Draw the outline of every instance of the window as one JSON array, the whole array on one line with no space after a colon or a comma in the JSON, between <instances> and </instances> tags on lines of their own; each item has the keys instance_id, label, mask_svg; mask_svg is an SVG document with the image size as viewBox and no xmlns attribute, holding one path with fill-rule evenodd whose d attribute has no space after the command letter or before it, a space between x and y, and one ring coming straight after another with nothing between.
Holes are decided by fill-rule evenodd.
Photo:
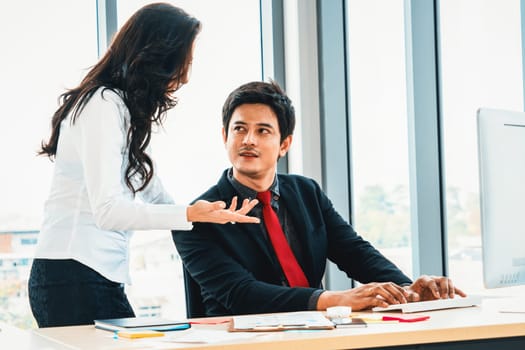
<instances>
[{"instance_id":1,"label":"window","mask_svg":"<svg viewBox=\"0 0 525 350\"><path fill-rule=\"evenodd\" d=\"M479 107L489 107L523 111L522 58L521 43L520 0L515 0L502 2L495 0L440 0L440 17L441 53L443 146L445 167L447 231L448 237L448 259L450 275L457 286L467 286L474 290L482 288L482 275L478 164L477 147L476 112Z\"/></svg>"},{"instance_id":2,"label":"window","mask_svg":"<svg viewBox=\"0 0 525 350\"><path fill-rule=\"evenodd\" d=\"M45 158L35 156L41 141L49 136L50 119L57 106L57 97L66 89L77 85L87 69L97 61L96 3L87 1L73 2L66 0L58 0L51 2L32 2L29 6L24 2L12 2L0 12L0 40L3 44L0 87L2 96L2 136L0 140L3 167L0 173L1 192L0 214L0 309L7 310L0 313L0 320L24 328L32 327L34 323L27 300L27 280L37 232L27 230L36 230L40 226L43 204L49 190L52 164Z\"/></svg>"},{"instance_id":3,"label":"window","mask_svg":"<svg viewBox=\"0 0 525 350\"><path fill-rule=\"evenodd\" d=\"M411 261L410 197L409 193L406 88L405 67L404 2L400 0L348 0L346 4L347 18L347 51L349 71L351 149L352 165L354 226L357 232L367 239L385 255L393 261L410 277L412 269Z\"/></svg>"}]
</instances>

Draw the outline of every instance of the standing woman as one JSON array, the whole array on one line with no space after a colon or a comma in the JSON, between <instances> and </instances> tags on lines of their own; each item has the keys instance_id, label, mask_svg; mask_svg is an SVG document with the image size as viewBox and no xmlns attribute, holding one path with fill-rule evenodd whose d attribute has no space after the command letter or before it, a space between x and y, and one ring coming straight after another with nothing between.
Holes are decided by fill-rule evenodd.
<instances>
[{"instance_id":1,"label":"standing woman","mask_svg":"<svg viewBox=\"0 0 525 350\"><path fill-rule=\"evenodd\" d=\"M245 201L237 211L237 199L233 198L229 208L222 202L199 201L187 207L176 205L165 191L156 175L154 163L147 152L153 124L161 124L167 110L175 106L177 99L171 95L188 81L195 39L201 28L200 22L180 9L169 4L159 3L145 6L136 12L120 29L104 57L90 70L79 86L61 95L61 104L52 119L52 131L49 141L43 144L39 154L48 156L56 162L49 196L45 204L44 217L29 280L29 296L32 312L40 327L91 324L95 319L135 317L124 291L124 284L129 282L129 242L132 230L165 229L190 230L193 222L201 221L218 223L235 222L256 223L259 219L246 216L257 201ZM136 201L135 196L141 197L142 201Z\"/></svg>"}]
</instances>

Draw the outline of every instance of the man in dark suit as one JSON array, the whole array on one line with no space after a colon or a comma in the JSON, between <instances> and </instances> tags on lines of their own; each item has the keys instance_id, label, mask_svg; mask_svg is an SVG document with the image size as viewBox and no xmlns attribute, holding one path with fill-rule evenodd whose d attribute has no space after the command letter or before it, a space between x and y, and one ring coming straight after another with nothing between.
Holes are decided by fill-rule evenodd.
<instances>
[{"instance_id":1,"label":"man in dark suit","mask_svg":"<svg viewBox=\"0 0 525 350\"><path fill-rule=\"evenodd\" d=\"M223 137L232 168L225 170L218 183L198 198L210 201L227 201L235 195L243 201L258 198L260 202L249 214L261 218L260 225L195 223L192 232L172 232L174 241L186 269L199 286L207 316L309 310L323 310L330 306L345 305L357 310L411 301L452 297L456 294L464 296L462 291L454 287L450 279L445 277L423 276L413 282L368 242L361 238L336 211L330 201L315 181L302 176L276 174L278 159L286 154L290 147L295 123L294 110L290 100L276 83L253 82L241 86L230 94L223 107ZM365 284L347 291L326 291L321 286L327 258L332 261L351 278ZM235 211L236 201L230 209Z\"/></svg>"}]
</instances>

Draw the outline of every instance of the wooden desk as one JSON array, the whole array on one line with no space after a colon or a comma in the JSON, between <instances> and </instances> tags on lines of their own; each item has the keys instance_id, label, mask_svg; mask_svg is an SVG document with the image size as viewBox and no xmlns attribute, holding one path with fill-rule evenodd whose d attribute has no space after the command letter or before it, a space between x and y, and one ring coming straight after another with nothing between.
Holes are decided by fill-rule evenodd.
<instances>
[{"instance_id":1,"label":"wooden desk","mask_svg":"<svg viewBox=\"0 0 525 350\"><path fill-rule=\"evenodd\" d=\"M480 307L436 311L423 313L432 316L427 321L411 323L369 324L367 328L354 328L307 332L282 332L266 333L262 336L245 341L234 341L211 344L185 344L175 343L165 344L161 349L203 349L258 350L267 349L278 350L361 349L365 348L402 349L477 349L516 349L525 350L525 314L502 313L498 311L503 299L486 299ZM96 329L92 326L77 326L75 327L60 327L34 330L34 334L77 349L141 349L156 348L151 341L120 339L113 339L112 333ZM194 329L226 329L226 325L194 325Z\"/></svg>"},{"instance_id":2,"label":"wooden desk","mask_svg":"<svg viewBox=\"0 0 525 350\"><path fill-rule=\"evenodd\" d=\"M59 350L72 349L56 342L56 341L44 338L30 331L20 329L7 324L0 323L0 349L35 350L37 349L42 350Z\"/></svg>"}]
</instances>

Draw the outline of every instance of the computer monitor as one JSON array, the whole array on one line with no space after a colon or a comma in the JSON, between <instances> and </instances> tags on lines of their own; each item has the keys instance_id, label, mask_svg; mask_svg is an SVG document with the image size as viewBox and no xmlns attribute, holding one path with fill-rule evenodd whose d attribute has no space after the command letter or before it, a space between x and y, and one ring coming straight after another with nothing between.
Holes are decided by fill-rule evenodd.
<instances>
[{"instance_id":1,"label":"computer monitor","mask_svg":"<svg viewBox=\"0 0 525 350\"><path fill-rule=\"evenodd\" d=\"M525 112L519 112L484 108L480 108L477 114L481 220L482 251L484 283L486 288L492 288L525 285Z\"/></svg>"}]
</instances>

